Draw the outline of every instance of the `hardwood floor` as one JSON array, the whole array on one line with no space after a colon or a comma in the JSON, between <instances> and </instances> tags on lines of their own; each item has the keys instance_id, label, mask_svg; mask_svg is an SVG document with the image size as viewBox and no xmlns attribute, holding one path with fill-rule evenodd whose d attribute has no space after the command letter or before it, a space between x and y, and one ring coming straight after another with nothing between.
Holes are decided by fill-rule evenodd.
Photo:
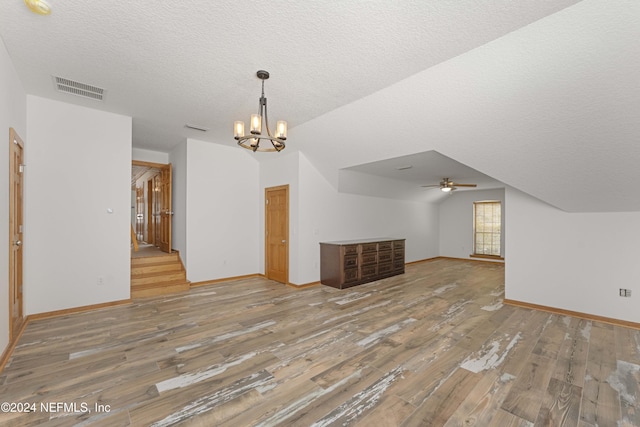
<instances>
[{"instance_id":1,"label":"hardwood floor","mask_svg":"<svg viewBox=\"0 0 640 427\"><path fill-rule=\"evenodd\" d=\"M36 404L31 413L0 413L0 426L48 425L135 426L325 426L346 425L369 426L640 426L640 331L501 304L504 294L504 267L500 264L439 259L406 267L406 274L344 290L321 286L299 290L260 278L200 287L183 294L140 300L133 304L29 323L0 379L0 402Z\"/></svg>"}]
</instances>

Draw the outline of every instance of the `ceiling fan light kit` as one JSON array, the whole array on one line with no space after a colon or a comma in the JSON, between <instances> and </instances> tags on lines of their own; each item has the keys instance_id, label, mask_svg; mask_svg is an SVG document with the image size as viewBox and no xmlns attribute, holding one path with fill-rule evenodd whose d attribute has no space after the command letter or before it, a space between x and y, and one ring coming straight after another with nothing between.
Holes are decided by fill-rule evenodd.
<instances>
[{"instance_id":1,"label":"ceiling fan light kit","mask_svg":"<svg viewBox=\"0 0 640 427\"><path fill-rule=\"evenodd\" d=\"M271 133L268 122L267 105L267 100L264 94L264 81L269 78L269 72L260 69L256 74L258 78L262 80L262 93L259 101L258 114L252 114L249 122L250 128L250 135L245 135L245 125L243 121L238 121L234 122L234 136L239 146L254 151L267 152L280 151L285 148L285 141L287 137L287 121L276 121L275 136ZM271 145L266 145L260 146L260 143L264 140L268 140ZM263 125L266 131L266 135L263 135Z\"/></svg>"},{"instance_id":2,"label":"ceiling fan light kit","mask_svg":"<svg viewBox=\"0 0 640 427\"><path fill-rule=\"evenodd\" d=\"M451 192L457 189L457 187L476 187L478 184L471 184L457 183L452 181L448 178L443 178L439 184L429 185L424 185L421 187L427 188L434 187L439 187L441 191L451 194Z\"/></svg>"}]
</instances>

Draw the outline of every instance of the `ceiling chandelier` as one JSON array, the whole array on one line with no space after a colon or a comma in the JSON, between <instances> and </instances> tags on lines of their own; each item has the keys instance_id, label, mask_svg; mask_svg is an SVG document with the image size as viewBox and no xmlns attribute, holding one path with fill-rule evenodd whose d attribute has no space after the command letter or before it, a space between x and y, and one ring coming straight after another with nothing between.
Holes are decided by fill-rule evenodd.
<instances>
[{"instance_id":1,"label":"ceiling chandelier","mask_svg":"<svg viewBox=\"0 0 640 427\"><path fill-rule=\"evenodd\" d=\"M277 121L275 131L275 135L272 135L268 122L267 107L267 100L264 94L264 81L269 78L269 72L262 70L256 72L258 78L262 80L262 93L259 102L258 114L252 114L250 121L250 134L245 136L245 126L243 121L238 121L234 122L234 138L238 141L238 145L244 148L254 151L267 152L280 151L285 148L285 142L287 135L287 121ZM261 146L260 143L266 140L269 142ZM263 124L266 131L266 135L263 134Z\"/></svg>"}]
</instances>

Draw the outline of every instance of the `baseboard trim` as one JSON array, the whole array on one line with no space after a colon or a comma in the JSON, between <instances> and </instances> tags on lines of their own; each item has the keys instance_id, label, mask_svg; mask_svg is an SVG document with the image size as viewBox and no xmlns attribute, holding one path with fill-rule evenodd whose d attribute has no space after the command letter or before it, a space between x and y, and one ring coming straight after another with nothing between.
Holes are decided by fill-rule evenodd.
<instances>
[{"instance_id":1,"label":"baseboard trim","mask_svg":"<svg viewBox=\"0 0 640 427\"><path fill-rule=\"evenodd\" d=\"M229 277L209 280L191 283L191 288L204 286L218 284L225 282L245 279L257 277L262 278L266 278L265 274L256 273L253 274ZM491 262L492 260L471 259L467 258L458 258L452 257L438 256L435 257L418 260L405 263L406 266L428 262L432 262L441 259L446 259L479 262ZM286 283L286 285L297 289L299 289L316 286L321 284L321 281L317 281L298 285L291 282Z\"/></svg>"},{"instance_id":2,"label":"baseboard trim","mask_svg":"<svg viewBox=\"0 0 640 427\"><path fill-rule=\"evenodd\" d=\"M443 259L458 260L476 262L480 262L484 263L491 262L499 264L505 264L504 258L501 260L497 258L489 258L479 257L475 259L471 258L463 258L455 257L443 256L439 256L435 258L438 259Z\"/></svg>"},{"instance_id":3,"label":"baseboard trim","mask_svg":"<svg viewBox=\"0 0 640 427\"><path fill-rule=\"evenodd\" d=\"M260 273L238 276L223 278L191 283L191 288L212 285L219 284L231 281L237 280L241 280L251 278L265 278L266 276ZM287 286L297 289L301 289L315 286L320 285L320 281L315 282L307 283L304 284L286 283Z\"/></svg>"},{"instance_id":4,"label":"baseboard trim","mask_svg":"<svg viewBox=\"0 0 640 427\"><path fill-rule=\"evenodd\" d=\"M104 303L90 305L66 309L40 313L28 315L26 319L27 322L58 317L64 316L66 315L80 313L115 306L131 304L133 302L130 298L125 300L121 300Z\"/></svg>"},{"instance_id":5,"label":"baseboard trim","mask_svg":"<svg viewBox=\"0 0 640 427\"><path fill-rule=\"evenodd\" d=\"M315 281L317 282L312 282L304 284L300 284L300 285L292 283L287 283L287 286L297 289L302 289L320 285L322 283L319 281Z\"/></svg>"},{"instance_id":6,"label":"baseboard trim","mask_svg":"<svg viewBox=\"0 0 640 427\"><path fill-rule=\"evenodd\" d=\"M192 282L190 286L191 288L196 287L205 286L214 284L218 284L224 282L260 277L264 277L264 275L257 273L253 274L245 275L223 278L203 281L197 282Z\"/></svg>"},{"instance_id":7,"label":"baseboard trim","mask_svg":"<svg viewBox=\"0 0 640 427\"><path fill-rule=\"evenodd\" d=\"M419 260L408 262L405 263L406 266L428 262L431 262L436 260L441 257L434 257L430 258Z\"/></svg>"},{"instance_id":8,"label":"baseboard trim","mask_svg":"<svg viewBox=\"0 0 640 427\"><path fill-rule=\"evenodd\" d=\"M504 257L500 256L490 255L474 254L470 254L469 257L472 258L479 258L491 260L500 261L504 261L505 259Z\"/></svg>"},{"instance_id":9,"label":"baseboard trim","mask_svg":"<svg viewBox=\"0 0 640 427\"><path fill-rule=\"evenodd\" d=\"M131 298L126 300L122 300L72 308L34 314L26 316L19 331L11 342L7 346L0 359L0 373L3 371L25 329L30 322L64 316L66 315L91 311L103 308L131 304L132 302Z\"/></svg>"},{"instance_id":10,"label":"baseboard trim","mask_svg":"<svg viewBox=\"0 0 640 427\"><path fill-rule=\"evenodd\" d=\"M0 358L0 373L2 373L12 354L14 350L28 323L28 317L24 319L18 332L8 344L5 350Z\"/></svg>"},{"instance_id":11,"label":"baseboard trim","mask_svg":"<svg viewBox=\"0 0 640 427\"><path fill-rule=\"evenodd\" d=\"M555 314L564 315L581 318L588 320L596 321L614 325L636 329L640 329L640 323L631 322L597 315L563 309L541 305L508 299L503 299L504 304L525 308L548 312Z\"/></svg>"}]
</instances>

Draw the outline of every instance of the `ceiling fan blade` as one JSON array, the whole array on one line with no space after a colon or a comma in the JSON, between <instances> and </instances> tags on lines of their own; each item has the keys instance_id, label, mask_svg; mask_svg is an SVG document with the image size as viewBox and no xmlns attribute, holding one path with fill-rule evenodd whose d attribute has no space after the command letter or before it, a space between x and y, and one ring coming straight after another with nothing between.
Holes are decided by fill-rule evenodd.
<instances>
[{"instance_id":1,"label":"ceiling fan blade","mask_svg":"<svg viewBox=\"0 0 640 427\"><path fill-rule=\"evenodd\" d=\"M433 188L440 187L440 184L436 184L434 185L421 185L421 187L426 188Z\"/></svg>"},{"instance_id":2,"label":"ceiling fan blade","mask_svg":"<svg viewBox=\"0 0 640 427\"><path fill-rule=\"evenodd\" d=\"M477 187L477 184L468 184L452 183L453 186L460 187Z\"/></svg>"}]
</instances>

